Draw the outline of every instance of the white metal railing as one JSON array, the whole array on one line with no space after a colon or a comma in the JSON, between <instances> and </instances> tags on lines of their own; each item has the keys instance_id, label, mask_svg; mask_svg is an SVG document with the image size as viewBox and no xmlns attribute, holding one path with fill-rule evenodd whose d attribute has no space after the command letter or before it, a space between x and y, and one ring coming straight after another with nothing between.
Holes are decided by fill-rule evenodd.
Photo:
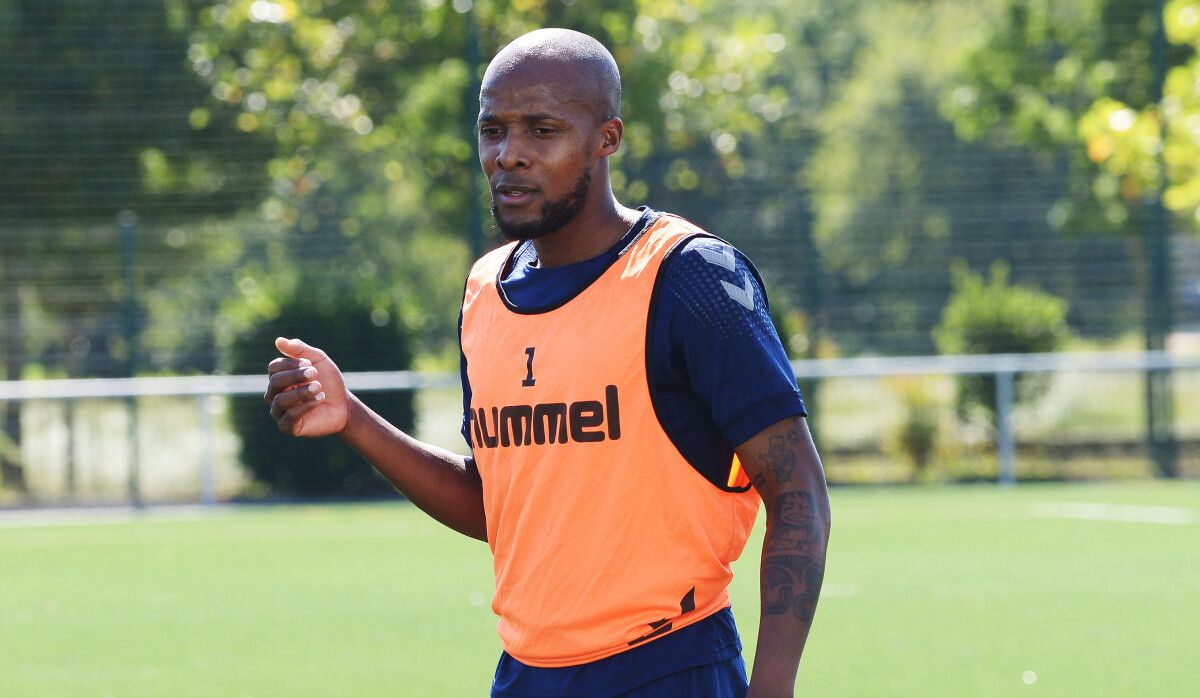
<instances>
[{"instance_id":1,"label":"white metal railing","mask_svg":"<svg viewBox=\"0 0 1200 698\"><path fill-rule=\"evenodd\" d=\"M30 381L0 381L0 400L71 399L137 397L177 397L217 395L246 395L263 394L266 389L266 373L256 375L216 375L116 378L56 379ZM347 372L345 378L349 389L361 391L382 390L405 390L459 387L458 374L450 372L424 373L409 371Z\"/></svg>"},{"instance_id":2,"label":"white metal railing","mask_svg":"<svg viewBox=\"0 0 1200 698\"><path fill-rule=\"evenodd\" d=\"M1160 352L1008 354L901 357L864 357L793 361L793 367L798 379L919 375L994 374L997 380L996 403L997 446L1002 484L1015 482L1016 452L1012 421L1015 376L1021 373L1087 371L1142 371L1200 369L1200 356ZM207 504L216 503L212 449L212 399L225 395L261 395L266 390L266 375L220 375L94 379L57 379L30 381L0 381L0 401L124 398L130 401L130 410L136 414L136 397L192 397L196 399L201 433L201 501ZM379 371L345 373L346 384L353 391L443 389L459 387L458 372ZM138 469L135 455L130 465L130 496L137 502ZM131 436L136 439L136 419L131 420Z\"/></svg>"},{"instance_id":3,"label":"white metal railing","mask_svg":"<svg viewBox=\"0 0 1200 698\"><path fill-rule=\"evenodd\" d=\"M138 437L137 397L191 397L195 399L200 433L200 501L207 505L216 504L216 483L213 447L213 401L217 396L234 395L262 395L266 389L266 374L256 375L213 375L113 378L57 379L30 381L0 381L0 402L7 400L60 400L71 401L80 399L121 398L128 401L130 440L135 445ZM451 372L378 371L345 373L347 387L354 391L407 390L459 387L459 374ZM140 461L136 447L131 447L128 471L128 491L131 502L138 504L140 500Z\"/></svg>"},{"instance_id":4,"label":"white metal railing","mask_svg":"<svg viewBox=\"0 0 1200 698\"><path fill-rule=\"evenodd\" d=\"M792 365L798 379L845 377L877 377L893 375L968 374L989 374L1078 371L1137 371L1200 368L1200 356L1158 352L1112 352L837 358L792 361ZM265 373L248 375L215 375L115 378L56 379L24 381L0 381L0 400L19 400L169 396L244 395L262 394L267 386ZM454 388L459 386L459 375L454 372L375 371L345 373L348 388L359 391Z\"/></svg>"},{"instance_id":5,"label":"white metal railing","mask_svg":"<svg viewBox=\"0 0 1200 698\"><path fill-rule=\"evenodd\" d=\"M977 375L993 374L996 378L996 444L999 463L999 481L1004 484L1014 484L1016 469L1016 444L1012 421L1015 375L1023 373L1082 371L1150 371L1200 368L1200 355L1183 355L1162 351L1064 353L964 355L903 357L866 357L793 361L793 368L798 378L875 377L894 375L970 374Z\"/></svg>"},{"instance_id":6,"label":"white metal railing","mask_svg":"<svg viewBox=\"0 0 1200 698\"><path fill-rule=\"evenodd\" d=\"M1186 369L1200 368L1200 355L1183 355L1162 351L1143 352L1115 352L960 355L900 357L860 357L831 359L799 360L792 363L798 378L853 377L874 377L892 375L967 374L988 374L1068 371L1112 371Z\"/></svg>"}]
</instances>

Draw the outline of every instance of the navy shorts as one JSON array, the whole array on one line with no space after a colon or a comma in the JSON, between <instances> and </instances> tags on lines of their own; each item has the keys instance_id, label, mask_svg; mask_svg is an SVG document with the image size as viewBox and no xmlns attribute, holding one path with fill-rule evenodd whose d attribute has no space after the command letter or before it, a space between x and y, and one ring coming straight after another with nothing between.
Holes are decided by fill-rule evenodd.
<instances>
[{"instance_id":1,"label":"navy shorts","mask_svg":"<svg viewBox=\"0 0 1200 698\"><path fill-rule=\"evenodd\" d=\"M748 680L743 660L740 655L734 659L684 670L659 678L620 695L623 698L741 698L747 694Z\"/></svg>"},{"instance_id":2,"label":"navy shorts","mask_svg":"<svg viewBox=\"0 0 1200 698\"><path fill-rule=\"evenodd\" d=\"M730 609L726 608L698 622L631 650L583 665L557 668L539 668L526 665L503 652L496 670L491 696L495 698L742 698L747 690L747 675L741 653L741 645Z\"/></svg>"}]
</instances>

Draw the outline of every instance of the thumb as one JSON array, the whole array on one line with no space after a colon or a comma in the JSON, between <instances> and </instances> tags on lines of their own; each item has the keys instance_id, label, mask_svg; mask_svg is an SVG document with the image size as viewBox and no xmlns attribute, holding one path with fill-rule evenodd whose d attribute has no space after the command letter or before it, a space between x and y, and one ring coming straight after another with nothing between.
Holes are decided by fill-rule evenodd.
<instances>
[{"instance_id":1,"label":"thumb","mask_svg":"<svg viewBox=\"0 0 1200 698\"><path fill-rule=\"evenodd\" d=\"M278 350L286 356L293 358L307 359L314 363L324 360L328 357L321 349L311 346L299 339L279 337L275 341L275 345Z\"/></svg>"}]
</instances>

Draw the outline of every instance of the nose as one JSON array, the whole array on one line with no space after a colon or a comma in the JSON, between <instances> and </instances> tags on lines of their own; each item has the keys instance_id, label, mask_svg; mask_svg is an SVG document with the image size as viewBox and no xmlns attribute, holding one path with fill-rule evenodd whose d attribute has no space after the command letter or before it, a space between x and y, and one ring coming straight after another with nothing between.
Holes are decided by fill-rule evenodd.
<instances>
[{"instance_id":1,"label":"nose","mask_svg":"<svg viewBox=\"0 0 1200 698\"><path fill-rule=\"evenodd\" d=\"M530 165L527 151L523 146L521 139L514 134L506 134L497 145L495 163L501 170L509 170L526 168Z\"/></svg>"}]
</instances>

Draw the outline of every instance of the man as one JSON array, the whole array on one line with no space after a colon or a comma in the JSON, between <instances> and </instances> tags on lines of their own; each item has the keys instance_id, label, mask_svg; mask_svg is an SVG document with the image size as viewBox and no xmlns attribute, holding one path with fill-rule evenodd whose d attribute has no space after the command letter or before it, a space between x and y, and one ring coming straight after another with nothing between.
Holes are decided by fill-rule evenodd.
<instances>
[{"instance_id":1,"label":"man","mask_svg":"<svg viewBox=\"0 0 1200 698\"><path fill-rule=\"evenodd\" d=\"M464 392L464 432L473 454L465 458L414 440L381 419L347 391L331 358L298 340L279 339L265 398L282 431L299 436L339 434L423 511L459 532L488 542L494 556L498 628L504 647L492 688L493 696L790 696L821 585L829 526L828 500L823 473L804 419L805 408L770 320L757 272L735 249L676 216L619 205L609 183L608 159L622 143L619 74L610 53L591 37L567 30L539 30L516 39L487 68L481 90L478 139L481 163L491 185L494 221L512 243L482 257L469 275L460 322ZM768 515L761 570L762 616L754 670L748 687L726 589L762 499Z\"/></svg>"}]
</instances>

